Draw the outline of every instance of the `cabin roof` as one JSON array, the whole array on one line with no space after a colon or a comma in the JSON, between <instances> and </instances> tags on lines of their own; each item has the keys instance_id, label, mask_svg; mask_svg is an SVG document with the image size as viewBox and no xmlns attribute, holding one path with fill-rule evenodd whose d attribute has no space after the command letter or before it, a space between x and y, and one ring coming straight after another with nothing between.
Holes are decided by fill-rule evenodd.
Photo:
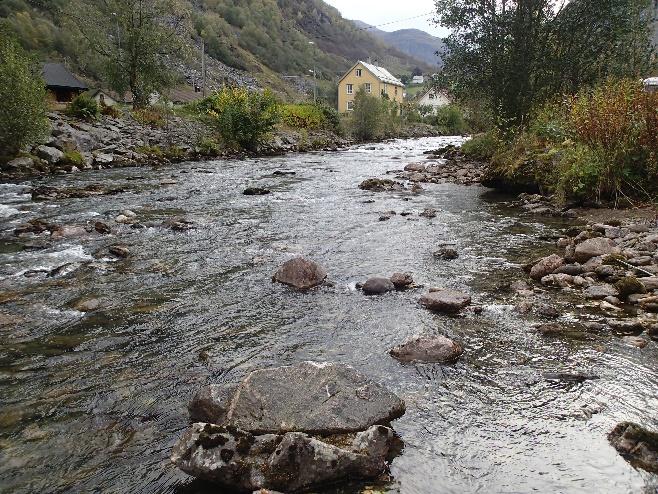
<instances>
[{"instance_id":1,"label":"cabin roof","mask_svg":"<svg viewBox=\"0 0 658 494\"><path fill-rule=\"evenodd\" d=\"M60 88L82 90L87 90L88 86L77 78L61 63L43 63L43 77L47 87L50 88Z\"/></svg>"}]
</instances>

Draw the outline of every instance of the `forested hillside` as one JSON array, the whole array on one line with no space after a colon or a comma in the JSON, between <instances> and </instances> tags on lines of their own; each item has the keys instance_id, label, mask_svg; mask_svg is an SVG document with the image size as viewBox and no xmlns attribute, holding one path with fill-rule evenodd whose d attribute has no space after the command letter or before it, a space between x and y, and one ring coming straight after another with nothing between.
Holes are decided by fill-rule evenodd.
<instances>
[{"instance_id":1,"label":"forested hillside","mask_svg":"<svg viewBox=\"0 0 658 494\"><path fill-rule=\"evenodd\" d=\"M254 74L257 78L272 77L272 73L292 75L307 75L313 67L317 68L319 77L328 81L344 71L357 59L372 58L398 74L409 73L420 62L386 45L366 31L357 29L351 21L343 19L338 11L321 0L176 0L177 6L187 14L182 33L189 50L186 56L190 64L198 63L198 51L202 37L206 43L208 55L229 67ZM0 5L0 19L16 32L23 45L30 50L38 53L42 59L65 59L93 77L94 69L78 51L78 44L67 27L72 3L77 1L76 16L94 12L96 0L1 0Z\"/></svg>"}]
</instances>

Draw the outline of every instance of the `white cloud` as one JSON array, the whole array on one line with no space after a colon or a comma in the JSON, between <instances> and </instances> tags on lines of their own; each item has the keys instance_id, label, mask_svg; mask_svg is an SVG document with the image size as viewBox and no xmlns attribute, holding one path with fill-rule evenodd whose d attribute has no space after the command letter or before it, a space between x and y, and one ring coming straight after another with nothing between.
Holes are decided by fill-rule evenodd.
<instances>
[{"instance_id":1,"label":"white cloud","mask_svg":"<svg viewBox=\"0 0 658 494\"><path fill-rule=\"evenodd\" d=\"M381 0L325 0L325 2L335 7L340 11L344 18L363 21L369 24L378 26L386 24L378 28L388 31L410 28L420 29L436 36L443 37L447 35L447 31L435 24L434 20L436 8L433 0L405 0L404 8L400 8L400 3ZM417 16L423 16L420 18L405 20Z\"/></svg>"}]
</instances>

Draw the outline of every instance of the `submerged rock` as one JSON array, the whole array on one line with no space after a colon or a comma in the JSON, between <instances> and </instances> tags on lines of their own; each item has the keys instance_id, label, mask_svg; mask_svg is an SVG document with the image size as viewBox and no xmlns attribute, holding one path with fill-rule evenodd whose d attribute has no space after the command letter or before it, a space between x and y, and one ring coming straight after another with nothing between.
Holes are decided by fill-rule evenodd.
<instances>
[{"instance_id":1,"label":"submerged rock","mask_svg":"<svg viewBox=\"0 0 658 494\"><path fill-rule=\"evenodd\" d=\"M608 435L608 439L611 445L632 465L654 473L658 473L658 433L649 431L636 424L628 422L624 422L617 425Z\"/></svg>"},{"instance_id":2,"label":"submerged rock","mask_svg":"<svg viewBox=\"0 0 658 494\"><path fill-rule=\"evenodd\" d=\"M444 336L418 336L413 338L405 343L390 350L391 356L403 362L418 362L441 363L446 364L456 362L463 353L463 349L460 344Z\"/></svg>"},{"instance_id":3,"label":"submerged rock","mask_svg":"<svg viewBox=\"0 0 658 494\"><path fill-rule=\"evenodd\" d=\"M644 348L648 345L648 341L645 339L641 337L637 336L626 336L622 339L626 344L639 348Z\"/></svg>"},{"instance_id":4,"label":"submerged rock","mask_svg":"<svg viewBox=\"0 0 658 494\"><path fill-rule=\"evenodd\" d=\"M252 196L267 195L271 193L271 191L267 189L258 187L252 187L244 190L243 194L248 196Z\"/></svg>"},{"instance_id":5,"label":"submerged rock","mask_svg":"<svg viewBox=\"0 0 658 494\"><path fill-rule=\"evenodd\" d=\"M452 260L456 259L460 256L458 252L455 248L449 247L444 247L434 252L434 257L439 258L445 260Z\"/></svg>"},{"instance_id":6,"label":"submerged rock","mask_svg":"<svg viewBox=\"0 0 658 494\"><path fill-rule=\"evenodd\" d=\"M286 262L282 266L273 276L273 281L287 285L301 290L310 289L323 283L327 276L327 272L323 267L316 263L302 257L297 257Z\"/></svg>"},{"instance_id":7,"label":"submerged rock","mask_svg":"<svg viewBox=\"0 0 658 494\"><path fill-rule=\"evenodd\" d=\"M395 286L393 282L389 279L380 277L370 278L363 284L362 288L363 292L367 295L378 295L390 292L395 290Z\"/></svg>"},{"instance_id":8,"label":"submerged rock","mask_svg":"<svg viewBox=\"0 0 658 494\"><path fill-rule=\"evenodd\" d=\"M420 304L432 311L447 313L456 313L468 306L471 302L471 296L465 293L454 290L439 289L441 290L431 291L427 294L422 296L420 300Z\"/></svg>"},{"instance_id":9,"label":"submerged rock","mask_svg":"<svg viewBox=\"0 0 658 494\"><path fill-rule=\"evenodd\" d=\"M586 289L584 293L585 298L592 300L602 300L610 296L615 297L619 296L619 293L617 289L611 285L605 284L599 285L594 285Z\"/></svg>"},{"instance_id":10,"label":"submerged rock","mask_svg":"<svg viewBox=\"0 0 658 494\"><path fill-rule=\"evenodd\" d=\"M109 247L109 252L114 255L121 258L125 258L129 257L130 253L130 251L128 247L124 245L114 245Z\"/></svg>"}]
</instances>

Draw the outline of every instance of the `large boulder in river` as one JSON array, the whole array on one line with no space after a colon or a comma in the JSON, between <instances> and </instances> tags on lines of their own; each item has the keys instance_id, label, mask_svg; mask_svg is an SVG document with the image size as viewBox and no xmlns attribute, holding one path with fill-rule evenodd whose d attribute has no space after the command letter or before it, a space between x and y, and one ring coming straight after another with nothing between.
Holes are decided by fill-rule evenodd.
<instances>
[{"instance_id":1,"label":"large boulder in river","mask_svg":"<svg viewBox=\"0 0 658 494\"><path fill-rule=\"evenodd\" d=\"M195 422L174 447L171 458L176 465L190 475L219 484L227 489L250 492L257 489L271 489L286 492L296 492L350 479L374 479L387 470L387 463L395 454L400 442L387 424L405 413L405 404L398 397L346 365L306 362L297 365L252 371L238 386L212 386L202 389L190 403L190 416Z\"/></svg>"},{"instance_id":2,"label":"large boulder in river","mask_svg":"<svg viewBox=\"0 0 658 494\"><path fill-rule=\"evenodd\" d=\"M391 356L403 362L418 362L441 363L446 364L456 362L463 353L463 349L460 344L444 336L418 336L413 338L405 343L390 350Z\"/></svg>"},{"instance_id":3,"label":"large boulder in river","mask_svg":"<svg viewBox=\"0 0 658 494\"><path fill-rule=\"evenodd\" d=\"M241 383L232 395L230 389L224 392L216 388L197 394L195 406L190 408L193 419L234 427L255 434L296 432L326 435L362 431L374 424L387 424L405 413L404 402L381 386L368 379L349 366L337 364L305 362L297 365L252 371Z\"/></svg>"},{"instance_id":4,"label":"large boulder in river","mask_svg":"<svg viewBox=\"0 0 658 494\"><path fill-rule=\"evenodd\" d=\"M392 430L382 426L375 426L357 434L352 440L342 439L340 447L303 433L293 432L281 435L269 434L255 436L242 430L203 423L195 423L181 438L174 448L171 457L172 462L188 474L239 491L250 492L260 489L270 489L292 493L324 486L345 480L376 478L387 470L387 461L398 442Z\"/></svg>"},{"instance_id":5,"label":"large boulder in river","mask_svg":"<svg viewBox=\"0 0 658 494\"><path fill-rule=\"evenodd\" d=\"M390 280L394 285L396 290L404 290L412 286L414 282L412 275L409 273L395 273L391 276Z\"/></svg>"},{"instance_id":6,"label":"large boulder in river","mask_svg":"<svg viewBox=\"0 0 658 494\"><path fill-rule=\"evenodd\" d=\"M302 257L297 257L286 262L282 266L273 276L273 281L281 283L302 290L313 288L323 283L327 276L327 272L323 267L316 263Z\"/></svg>"},{"instance_id":7,"label":"large boulder in river","mask_svg":"<svg viewBox=\"0 0 658 494\"><path fill-rule=\"evenodd\" d=\"M575 260L581 263L587 262L591 258L620 253L620 249L614 241L607 238L599 237L586 240L579 244L577 246L575 250Z\"/></svg>"},{"instance_id":8,"label":"large boulder in river","mask_svg":"<svg viewBox=\"0 0 658 494\"><path fill-rule=\"evenodd\" d=\"M421 297L420 304L432 311L446 313L456 313L471 304L471 296L465 293L453 290L439 289L441 290L435 290Z\"/></svg>"},{"instance_id":9,"label":"large boulder in river","mask_svg":"<svg viewBox=\"0 0 658 494\"><path fill-rule=\"evenodd\" d=\"M612 446L632 465L654 473L658 473L658 433L647 430L636 424L628 422L624 422L617 425L607 437Z\"/></svg>"},{"instance_id":10,"label":"large boulder in river","mask_svg":"<svg viewBox=\"0 0 658 494\"><path fill-rule=\"evenodd\" d=\"M530 272L530 277L535 280L540 280L544 277L553 273L560 268L565 265L565 260L558 255L553 255L549 256L542 259L533 266Z\"/></svg>"},{"instance_id":11,"label":"large boulder in river","mask_svg":"<svg viewBox=\"0 0 658 494\"><path fill-rule=\"evenodd\" d=\"M395 290L396 288L394 284L390 279L386 278L378 277L368 279L363 285L362 288L363 292L367 295L378 295L387 293Z\"/></svg>"}]
</instances>

